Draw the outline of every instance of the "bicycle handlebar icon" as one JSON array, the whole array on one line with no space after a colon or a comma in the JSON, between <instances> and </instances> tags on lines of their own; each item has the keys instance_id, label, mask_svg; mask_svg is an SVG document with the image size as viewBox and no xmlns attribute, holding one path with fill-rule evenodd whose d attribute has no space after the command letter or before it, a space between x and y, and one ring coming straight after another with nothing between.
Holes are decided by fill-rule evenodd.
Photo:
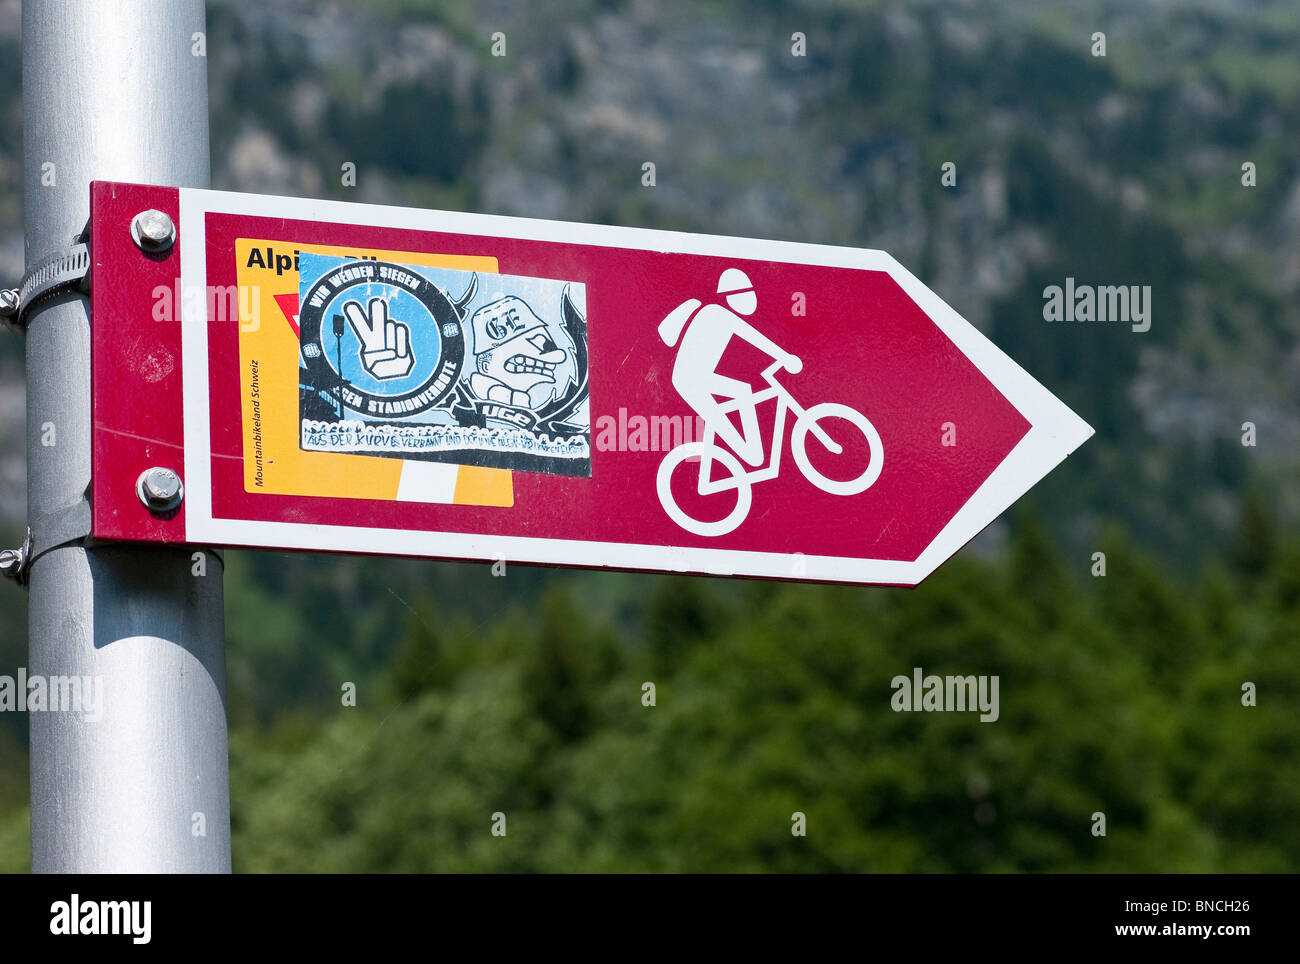
<instances>
[{"instance_id":1,"label":"bicycle handlebar icon","mask_svg":"<svg viewBox=\"0 0 1300 964\"><path fill-rule=\"evenodd\" d=\"M657 492L665 512L680 527L699 536L712 537L728 534L743 523L752 505L752 485L778 476L786 415L791 410L797 416L791 431L790 447L795 463L808 481L821 490L834 495L848 496L862 493L877 481L883 468L883 444L877 430L863 414L846 405L826 401L804 409L774 376L784 363L778 360L762 373L769 386L747 398L735 399L719 407L721 417L744 406L757 406L774 397L778 405L772 434L770 465L747 469L733 453L717 444L715 428L706 420L704 439L676 446L664 457L657 471ZM834 456L844 452L819 423L829 417L847 420L865 437L871 453L867 467L859 476L845 481L834 480L818 471L807 456L807 439L810 432ZM736 489L738 502L725 518L711 522L698 520L681 509L672 493L672 475L681 463L698 457L700 464L698 492L702 497ZM717 480L709 479L714 461L720 463L728 474Z\"/></svg>"}]
</instances>

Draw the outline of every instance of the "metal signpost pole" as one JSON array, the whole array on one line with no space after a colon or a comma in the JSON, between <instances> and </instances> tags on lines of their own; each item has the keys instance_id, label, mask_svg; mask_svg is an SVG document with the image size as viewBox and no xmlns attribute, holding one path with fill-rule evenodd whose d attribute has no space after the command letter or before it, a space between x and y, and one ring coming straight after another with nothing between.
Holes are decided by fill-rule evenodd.
<instances>
[{"instance_id":1,"label":"metal signpost pole","mask_svg":"<svg viewBox=\"0 0 1300 964\"><path fill-rule=\"evenodd\" d=\"M229 811L221 561L210 552L129 546L87 547L91 471L90 306L86 296L69 290L40 302L26 315L27 428L30 621L29 677L47 680L49 710L30 712L32 870L36 872L229 872ZM22 10L26 259L28 267L73 245L87 223L91 179L131 180L207 188L209 171L205 14L203 0L24 0ZM133 364L128 345L119 364Z\"/></svg>"}]
</instances>

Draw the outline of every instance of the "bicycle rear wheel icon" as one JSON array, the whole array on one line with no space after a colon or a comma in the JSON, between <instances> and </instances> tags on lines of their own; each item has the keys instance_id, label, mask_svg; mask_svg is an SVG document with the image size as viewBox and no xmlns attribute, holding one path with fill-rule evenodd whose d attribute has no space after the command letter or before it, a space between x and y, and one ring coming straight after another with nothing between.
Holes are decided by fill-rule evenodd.
<instances>
[{"instance_id":1,"label":"bicycle rear wheel icon","mask_svg":"<svg viewBox=\"0 0 1300 964\"><path fill-rule=\"evenodd\" d=\"M792 408L798 415L791 431L791 451L795 462L806 479L819 489L832 495L849 496L866 491L880 476L883 466L883 444L878 432L867 417L847 405L829 402L803 409L776 383L772 382L780 400L772 441L773 451L770 466L749 469L731 452L715 443L715 434L710 430L703 440L677 446L665 456L657 471L657 492L665 512L680 527L699 536L714 537L727 534L741 525L751 510L753 483L777 477L786 411ZM858 476L840 481L824 474L814 466L806 451L810 432L835 456L845 451L819 423L828 419L843 419L865 438L870 454L867 466ZM690 515L681 508L672 492L672 475L682 463L697 458L700 464L698 492L703 496L736 490L736 505L726 516L716 521L705 521ZM727 474L718 479L709 478L714 463L720 464Z\"/></svg>"}]
</instances>

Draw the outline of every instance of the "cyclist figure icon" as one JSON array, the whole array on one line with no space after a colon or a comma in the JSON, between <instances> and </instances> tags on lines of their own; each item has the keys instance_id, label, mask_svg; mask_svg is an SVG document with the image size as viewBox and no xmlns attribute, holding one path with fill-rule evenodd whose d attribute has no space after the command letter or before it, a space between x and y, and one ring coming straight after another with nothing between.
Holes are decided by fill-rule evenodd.
<instances>
[{"instance_id":1,"label":"cyclist figure icon","mask_svg":"<svg viewBox=\"0 0 1300 964\"><path fill-rule=\"evenodd\" d=\"M665 456L657 472L657 493L666 512L675 523L694 534L711 537L727 534L743 523L752 504L752 484L778 477L786 412L796 413L790 444L795 463L810 482L827 493L846 496L863 492L877 480L883 467L883 445L877 431L866 417L854 409L838 403L820 403L805 410L774 377L781 368L795 375L803 369L802 360L773 342L744 319L757 310L757 297L749 277L737 268L723 270L716 290L726 305L689 299L670 312L657 327L661 338L670 347L678 345L672 376L673 386L704 422L703 439L679 445ZM810 431L833 456L845 451L818 422L832 418L845 419L865 437L870 454L866 468L855 477L841 482L819 472L807 456L807 437ZM672 492L672 474L684 461L699 459L698 493L703 496L736 490L736 506L719 521L702 521L682 510ZM740 338L774 359L761 375L767 386L756 391L749 383L720 374L717 369L734 338ZM759 406L775 397L777 406L769 453L765 451L758 419ZM714 461L727 471L721 479L711 479ZM739 427L729 418L733 412L739 417Z\"/></svg>"}]
</instances>

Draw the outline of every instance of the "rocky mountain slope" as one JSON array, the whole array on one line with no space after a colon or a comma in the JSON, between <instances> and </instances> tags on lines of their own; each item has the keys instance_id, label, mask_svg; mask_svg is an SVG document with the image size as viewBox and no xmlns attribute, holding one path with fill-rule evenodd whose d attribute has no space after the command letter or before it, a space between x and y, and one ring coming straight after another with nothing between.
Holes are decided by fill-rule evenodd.
<instances>
[{"instance_id":1,"label":"rocky mountain slope","mask_svg":"<svg viewBox=\"0 0 1300 964\"><path fill-rule=\"evenodd\" d=\"M1170 559L1205 558L1234 523L1246 487L1261 489L1284 519L1300 518L1300 495L1292 483L1300 434L1300 161L1294 132L1300 128L1300 11L1286 4L1070 2L1019 4L972 0L889 4L832 0L753 4L578 0L533 4L392 0L362 5L304 0L257 4L209 0L209 48L214 187L876 247L889 250L1099 429L1068 476L1049 479L1031 498L1066 537L1085 543L1105 520L1115 518ZM0 2L0 274L16 279L21 258L18 0ZM1150 285L1152 328L1046 323L1042 290L1069 277L1093 284ZM21 371L16 338L0 347L0 515L22 518ZM348 160L358 165L356 187L343 187L339 171ZM1257 447L1239 444L1244 421L1257 425ZM944 163L955 164L955 186L940 183ZM655 164L655 186L641 184L644 163ZM1256 186L1241 183L1246 162L1255 165ZM504 35L505 56L492 56L495 33Z\"/></svg>"}]
</instances>

